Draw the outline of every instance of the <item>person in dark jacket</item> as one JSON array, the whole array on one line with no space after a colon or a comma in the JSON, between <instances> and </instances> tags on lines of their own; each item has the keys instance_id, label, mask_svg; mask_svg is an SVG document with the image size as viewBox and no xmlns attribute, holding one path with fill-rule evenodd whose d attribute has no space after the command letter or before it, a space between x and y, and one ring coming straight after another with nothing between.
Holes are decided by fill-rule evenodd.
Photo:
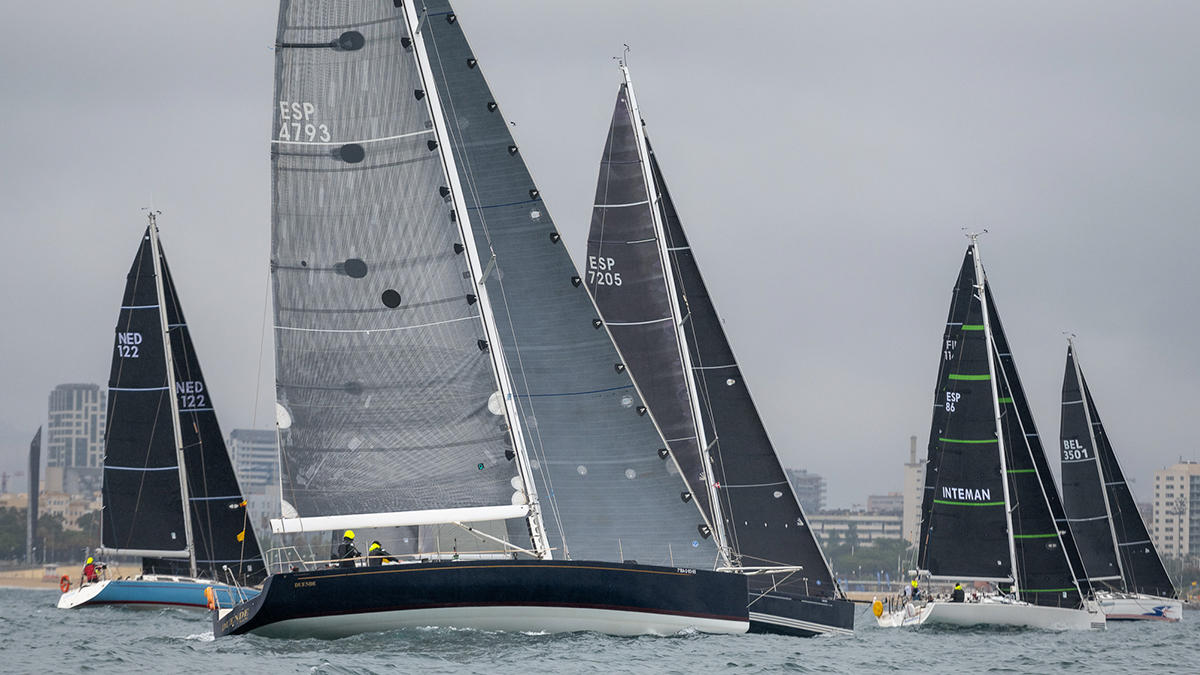
<instances>
[{"instance_id":1,"label":"person in dark jacket","mask_svg":"<svg viewBox=\"0 0 1200 675\"><path fill-rule=\"evenodd\" d=\"M398 560L385 550L378 541L373 541L369 547L368 554L368 566L381 566L385 563L399 562Z\"/></svg>"},{"instance_id":2,"label":"person in dark jacket","mask_svg":"<svg viewBox=\"0 0 1200 675\"><path fill-rule=\"evenodd\" d=\"M953 590L951 597L951 601L954 603L960 603L964 602L965 594L961 584L956 584Z\"/></svg>"},{"instance_id":3,"label":"person in dark jacket","mask_svg":"<svg viewBox=\"0 0 1200 675\"><path fill-rule=\"evenodd\" d=\"M347 567L352 568L356 566L356 559L361 555L354 546L354 533L351 529L344 532L343 542L338 546L337 553L338 563L340 567Z\"/></svg>"}]
</instances>

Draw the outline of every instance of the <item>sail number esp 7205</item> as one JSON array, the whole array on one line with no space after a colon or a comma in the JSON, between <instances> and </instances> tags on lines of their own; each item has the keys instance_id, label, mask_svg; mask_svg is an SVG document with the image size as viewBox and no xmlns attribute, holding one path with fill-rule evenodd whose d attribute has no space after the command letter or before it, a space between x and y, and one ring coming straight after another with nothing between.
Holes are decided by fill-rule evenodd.
<instances>
[{"instance_id":1,"label":"sail number esp 7205","mask_svg":"<svg viewBox=\"0 0 1200 675\"><path fill-rule=\"evenodd\" d=\"M610 257L588 256L588 281L589 285L598 285L621 286L622 282L621 277L619 272L614 271L616 260Z\"/></svg>"}]
</instances>

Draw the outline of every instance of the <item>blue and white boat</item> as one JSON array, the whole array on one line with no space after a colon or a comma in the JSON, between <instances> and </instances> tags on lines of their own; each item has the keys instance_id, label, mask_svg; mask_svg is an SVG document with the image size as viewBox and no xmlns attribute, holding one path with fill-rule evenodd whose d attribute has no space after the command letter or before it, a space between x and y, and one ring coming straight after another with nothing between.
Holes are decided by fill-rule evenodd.
<instances>
[{"instance_id":1,"label":"blue and white boat","mask_svg":"<svg viewBox=\"0 0 1200 675\"><path fill-rule=\"evenodd\" d=\"M119 316L109 384L100 546L96 557L141 557L142 573L132 578L105 578L71 589L67 578L57 607L70 608L101 604L117 604L142 607L176 606L203 609L257 594L244 588L258 584L266 577L261 554L225 444L158 236L154 212L130 271Z\"/></svg>"}]
</instances>

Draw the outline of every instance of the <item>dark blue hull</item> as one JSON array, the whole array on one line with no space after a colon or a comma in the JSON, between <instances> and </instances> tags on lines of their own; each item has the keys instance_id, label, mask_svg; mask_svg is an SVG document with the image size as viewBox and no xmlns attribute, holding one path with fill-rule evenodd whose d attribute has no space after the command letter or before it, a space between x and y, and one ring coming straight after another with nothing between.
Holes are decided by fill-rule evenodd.
<instances>
[{"instance_id":1,"label":"dark blue hull","mask_svg":"<svg viewBox=\"0 0 1200 675\"><path fill-rule=\"evenodd\" d=\"M227 610L222 608L213 619L215 636L248 633L284 638L337 638L360 633L426 626L454 627L487 630L549 632L594 631L618 635L669 634L691 627L706 633L744 633L749 627L746 578L742 575L642 565L576 561L495 561L444 562L332 569L274 574L267 579L259 596Z\"/></svg>"},{"instance_id":2,"label":"dark blue hull","mask_svg":"<svg viewBox=\"0 0 1200 675\"><path fill-rule=\"evenodd\" d=\"M852 635L855 607L851 600L808 596L775 591L763 594L751 593L749 610L750 622L750 632L778 634L805 637L827 634L838 635Z\"/></svg>"}]
</instances>

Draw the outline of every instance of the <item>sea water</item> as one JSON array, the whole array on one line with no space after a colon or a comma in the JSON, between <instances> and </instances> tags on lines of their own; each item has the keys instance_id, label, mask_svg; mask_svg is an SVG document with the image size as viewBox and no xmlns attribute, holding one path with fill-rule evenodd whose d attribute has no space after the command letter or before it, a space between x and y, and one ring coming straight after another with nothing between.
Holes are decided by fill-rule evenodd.
<instances>
[{"instance_id":1,"label":"sea water","mask_svg":"<svg viewBox=\"0 0 1200 675\"><path fill-rule=\"evenodd\" d=\"M620 638L596 634L514 634L432 628L363 635L337 640L278 640L245 635L214 640L208 615L184 610L132 610L110 607L59 610L55 606L58 592L0 588L0 673L208 674L251 675L286 673L320 674L457 673L544 675L606 674L611 673L705 675L716 673L920 673L924 675L986 673L1155 673L1200 673L1200 612L1186 611L1182 623L1111 622L1107 631L1065 632L939 628L879 629L865 607L859 609L854 637L804 639L770 635L716 636L688 633L667 637Z\"/></svg>"}]
</instances>

